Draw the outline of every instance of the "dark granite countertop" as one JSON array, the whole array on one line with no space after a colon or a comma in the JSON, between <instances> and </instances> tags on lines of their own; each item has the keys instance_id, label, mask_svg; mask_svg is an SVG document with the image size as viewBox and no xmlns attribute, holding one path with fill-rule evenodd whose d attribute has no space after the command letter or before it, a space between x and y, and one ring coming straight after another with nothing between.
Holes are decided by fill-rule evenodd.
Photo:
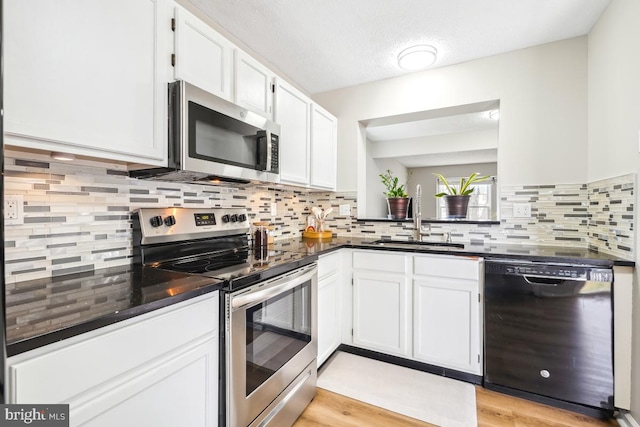
<instances>
[{"instance_id":1,"label":"dark granite countertop","mask_svg":"<svg viewBox=\"0 0 640 427\"><path fill-rule=\"evenodd\" d=\"M223 290L228 282L219 279L173 272L153 268L128 265L50 278L26 281L6 285L6 307L7 353L11 356L130 318L216 290ZM343 248L354 248L406 252L516 259L546 262L580 263L606 267L615 265L635 267L635 262L581 248L516 245L466 245L462 248L436 247L424 247L388 244L382 246L371 243L376 239L366 238L348 238L338 237L327 242L309 241L298 238L277 241L271 249L297 255L289 258L283 254L269 260L275 268L288 260L313 262L318 256Z\"/></svg>"},{"instance_id":2,"label":"dark granite countertop","mask_svg":"<svg viewBox=\"0 0 640 427\"><path fill-rule=\"evenodd\" d=\"M503 259L526 260L544 262L567 263L582 263L597 266L610 266L614 265L635 267L635 262L607 254L591 251L587 248L526 245L508 245L504 244L486 245L477 245L465 244L463 248L437 247L385 243L384 245L374 244L375 238L349 238L339 237L327 242L321 242L301 239L301 238L278 241L274 244L276 249L284 251L302 251L307 254L321 255L344 247L353 248L421 253L442 254L466 256L475 256L494 259L499 258Z\"/></svg>"},{"instance_id":3,"label":"dark granite countertop","mask_svg":"<svg viewBox=\"0 0 640 427\"><path fill-rule=\"evenodd\" d=\"M6 328L8 357L17 354L96 329L219 289L225 283L221 280L138 266L121 266L50 278L30 280L6 285Z\"/></svg>"}]
</instances>

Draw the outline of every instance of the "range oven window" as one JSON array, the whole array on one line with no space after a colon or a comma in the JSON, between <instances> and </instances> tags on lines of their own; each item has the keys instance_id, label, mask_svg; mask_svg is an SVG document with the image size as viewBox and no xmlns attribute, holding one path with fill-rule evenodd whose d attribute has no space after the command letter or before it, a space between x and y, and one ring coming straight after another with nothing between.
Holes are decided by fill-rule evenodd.
<instances>
[{"instance_id":1,"label":"range oven window","mask_svg":"<svg viewBox=\"0 0 640 427\"><path fill-rule=\"evenodd\" d=\"M222 114L190 101L188 104L189 112L188 136L190 157L223 163L250 169L257 169L260 163L259 138L260 129Z\"/></svg>"},{"instance_id":2,"label":"range oven window","mask_svg":"<svg viewBox=\"0 0 640 427\"><path fill-rule=\"evenodd\" d=\"M311 341L311 280L278 295L246 310L246 395L248 396L291 359Z\"/></svg>"}]
</instances>

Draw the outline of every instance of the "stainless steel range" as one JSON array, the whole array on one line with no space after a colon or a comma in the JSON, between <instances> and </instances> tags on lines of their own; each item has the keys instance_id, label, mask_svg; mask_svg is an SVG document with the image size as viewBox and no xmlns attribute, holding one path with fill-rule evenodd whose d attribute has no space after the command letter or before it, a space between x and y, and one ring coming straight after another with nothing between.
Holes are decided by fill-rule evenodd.
<instances>
[{"instance_id":1,"label":"stainless steel range","mask_svg":"<svg viewBox=\"0 0 640 427\"><path fill-rule=\"evenodd\" d=\"M225 293L224 348L220 359L224 360L225 386L220 395L226 395L226 425L231 427L242 426L284 426L291 425L315 395L316 381L317 329L317 268L313 259L302 254L285 252L266 248L250 248L248 236L250 229L246 209L198 208L144 208L134 212L134 261L146 266L209 277L223 284Z\"/></svg>"}]
</instances>

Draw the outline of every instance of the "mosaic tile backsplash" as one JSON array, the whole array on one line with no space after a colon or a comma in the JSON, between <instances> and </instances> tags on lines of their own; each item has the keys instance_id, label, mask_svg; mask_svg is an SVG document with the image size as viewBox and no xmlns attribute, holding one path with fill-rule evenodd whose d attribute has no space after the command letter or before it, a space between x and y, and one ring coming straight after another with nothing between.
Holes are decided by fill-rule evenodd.
<instances>
[{"instance_id":1,"label":"mosaic tile backsplash","mask_svg":"<svg viewBox=\"0 0 640 427\"><path fill-rule=\"evenodd\" d=\"M5 195L24 195L24 225L5 225L6 278L8 283L128 264L132 254L131 211L140 207L182 206L187 207L247 207L251 221L270 221L275 227L274 236L276 240L300 236L312 206L335 209L326 223L335 235L369 237L411 237L411 222L357 221L357 193L318 193L300 189L256 186L236 187L194 185L130 179L124 165L89 161L64 162L53 160L47 155L7 151L5 155ZM627 259L633 259L634 246L633 237L635 175L631 174L611 179L583 185L569 185L501 187L500 224L431 224L432 239L444 238L445 233L450 232L454 241L476 244L508 243L590 247L595 250L606 251ZM513 218L513 203L527 202L532 204L532 218ZM340 204L350 204L351 216L337 216ZM276 203L278 215L271 217L271 203Z\"/></svg>"}]
</instances>

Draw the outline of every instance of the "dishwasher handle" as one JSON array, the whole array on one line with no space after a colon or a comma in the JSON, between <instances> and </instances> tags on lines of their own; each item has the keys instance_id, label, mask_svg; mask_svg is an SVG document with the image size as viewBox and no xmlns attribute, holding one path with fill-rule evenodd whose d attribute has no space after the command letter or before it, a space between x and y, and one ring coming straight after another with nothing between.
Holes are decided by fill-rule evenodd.
<instances>
[{"instance_id":1,"label":"dishwasher handle","mask_svg":"<svg viewBox=\"0 0 640 427\"><path fill-rule=\"evenodd\" d=\"M576 282L586 282L586 278L570 278L572 279L543 276L535 275L524 275L520 276L530 285L539 286L556 287L567 281ZM547 282L536 280L534 279L543 279Z\"/></svg>"}]
</instances>

